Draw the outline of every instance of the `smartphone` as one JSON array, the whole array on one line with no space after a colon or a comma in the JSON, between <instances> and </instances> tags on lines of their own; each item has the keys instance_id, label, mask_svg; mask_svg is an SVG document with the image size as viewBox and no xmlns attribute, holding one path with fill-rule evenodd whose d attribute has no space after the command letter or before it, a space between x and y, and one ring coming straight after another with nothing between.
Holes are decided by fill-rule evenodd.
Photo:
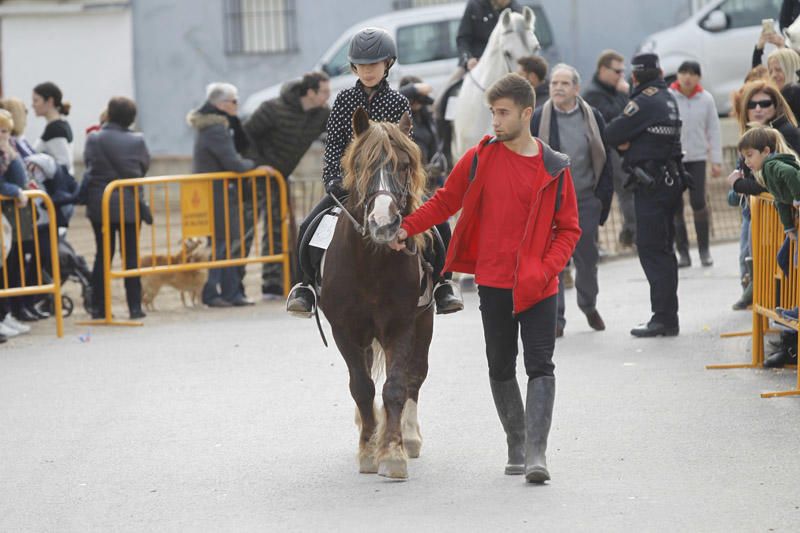
<instances>
[{"instance_id":1,"label":"smartphone","mask_svg":"<svg viewBox=\"0 0 800 533\"><path fill-rule=\"evenodd\" d=\"M768 19L762 19L761 23L762 27L762 33L775 33L775 23L774 19L770 18Z\"/></svg>"}]
</instances>

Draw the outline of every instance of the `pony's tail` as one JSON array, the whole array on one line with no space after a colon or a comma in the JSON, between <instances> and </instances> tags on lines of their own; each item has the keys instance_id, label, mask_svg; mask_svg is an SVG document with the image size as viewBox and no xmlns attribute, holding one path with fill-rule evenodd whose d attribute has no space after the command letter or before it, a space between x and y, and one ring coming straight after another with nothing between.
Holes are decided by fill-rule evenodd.
<instances>
[{"instance_id":1,"label":"pony's tail","mask_svg":"<svg viewBox=\"0 0 800 533\"><path fill-rule=\"evenodd\" d=\"M384 379L385 375L385 364L386 362L385 353L380 343L375 338L372 343L373 358L372 362L371 373L372 381L378 389L378 382Z\"/></svg>"}]
</instances>

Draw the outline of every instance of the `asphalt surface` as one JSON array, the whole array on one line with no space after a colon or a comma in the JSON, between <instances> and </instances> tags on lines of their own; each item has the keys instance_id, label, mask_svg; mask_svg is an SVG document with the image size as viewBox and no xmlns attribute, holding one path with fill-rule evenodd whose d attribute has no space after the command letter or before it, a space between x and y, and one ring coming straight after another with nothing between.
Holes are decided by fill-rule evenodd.
<instances>
[{"instance_id":1,"label":"asphalt surface","mask_svg":"<svg viewBox=\"0 0 800 533\"><path fill-rule=\"evenodd\" d=\"M505 442L490 396L476 293L466 293L466 311L437 319L430 358L430 373L421 393L422 456L409 464L409 481L399 483L356 472L357 439L345 365L334 348L323 348L313 322L286 317L280 303L261 303L251 308L227 310L199 309L150 313L143 328L86 329L68 321L65 339L55 339L51 325L37 325L35 333L0 347L0 531L512 531L797 531L800 526L799 397L760 399L759 392L792 388L795 371L704 370L706 363L749 360L749 338L719 339L720 332L749 329L750 313L729 311L739 294L736 244L713 247L716 267L681 270L681 336L671 339L646 340L630 338L629 329L649 316L647 284L635 258L600 265L600 309L609 329L592 333L576 306L574 291L568 291L567 330L556 346L557 399L548 455L553 482L545 486L526 486L520 477L503 476Z\"/></svg>"}]
</instances>

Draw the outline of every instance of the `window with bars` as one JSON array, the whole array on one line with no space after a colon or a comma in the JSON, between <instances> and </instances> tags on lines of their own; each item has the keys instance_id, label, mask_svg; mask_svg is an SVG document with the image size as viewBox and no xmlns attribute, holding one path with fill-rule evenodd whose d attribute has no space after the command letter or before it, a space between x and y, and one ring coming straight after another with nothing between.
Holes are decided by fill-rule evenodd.
<instances>
[{"instance_id":1,"label":"window with bars","mask_svg":"<svg viewBox=\"0 0 800 533\"><path fill-rule=\"evenodd\" d=\"M276 54L297 51L296 19L295 0L224 0L224 11L226 54Z\"/></svg>"}]
</instances>

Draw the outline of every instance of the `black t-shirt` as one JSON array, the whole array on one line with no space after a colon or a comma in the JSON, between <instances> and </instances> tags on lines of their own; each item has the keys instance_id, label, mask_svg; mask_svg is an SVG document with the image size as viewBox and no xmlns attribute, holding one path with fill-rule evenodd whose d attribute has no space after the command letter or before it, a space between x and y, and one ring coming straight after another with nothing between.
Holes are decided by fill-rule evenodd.
<instances>
[{"instance_id":1,"label":"black t-shirt","mask_svg":"<svg viewBox=\"0 0 800 533\"><path fill-rule=\"evenodd\" d=\"M62 119L57 119L47 124L41 136L42 141L46 142L52 139L63 137L66 138L68 143L73 142L73 134L69 123Z\"/></svg>"}]
</instances>

